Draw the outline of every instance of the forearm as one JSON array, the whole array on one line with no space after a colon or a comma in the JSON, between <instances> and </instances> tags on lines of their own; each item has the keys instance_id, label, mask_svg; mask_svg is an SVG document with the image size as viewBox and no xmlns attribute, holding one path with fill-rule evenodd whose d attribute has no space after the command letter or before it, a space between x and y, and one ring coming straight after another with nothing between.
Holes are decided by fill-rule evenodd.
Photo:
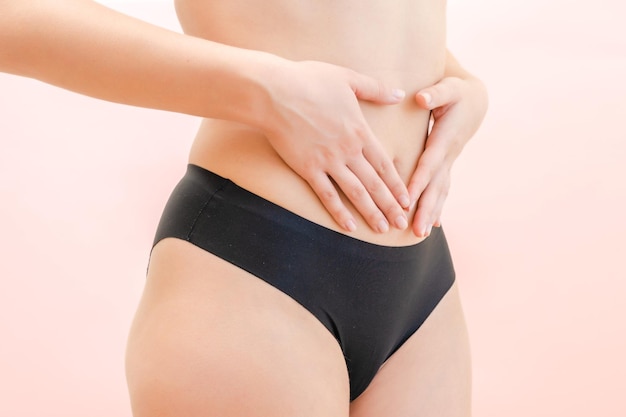
<instances>
[{"instance_id":1,"label":"forearm","mask_svg":"<svg viewBox=\"0 0 626 417\"><path fill-rule=\"evenodd\" d=\"M393 222L399 229L407 225L404 208L408 208L408 191L392 161L370 129L359 105L359 100L385 105L399 104L404 97L404 92L382 84L377 80L344 67L316 61L291 61L262 52L240 49L168 31L120 14L88 0L0 0L0 70L30 77L88 95L112 101L240 122L259 128L285 163L308 182L335 220L348 231L353 231L357 224L338 192L339 188L352 197L352 203L374 229ZM364 183L379 192L370 194ZM359 166L357 173L352 166Z\"/></svg>"},{"instance_id":2,"label":"forearm","mask_svg":"<svg viewBox=\"0 0 626 417\"><path fill-rule=\"evenodd\" d=\"M133 105L257 124L265 100L261 77L267 77L272 71L271 67L281 61L277 58L260 52L243 50L169 31L119 13L91 1L81 0L0 0L0 70L37 79L64 88L101 99Z\"/></svg>"}]
</instances>

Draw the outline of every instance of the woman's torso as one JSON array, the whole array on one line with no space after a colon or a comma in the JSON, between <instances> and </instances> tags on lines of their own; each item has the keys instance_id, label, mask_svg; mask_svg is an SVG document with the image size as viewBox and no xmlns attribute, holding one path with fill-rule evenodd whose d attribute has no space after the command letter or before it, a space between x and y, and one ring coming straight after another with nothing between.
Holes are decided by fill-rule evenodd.
<instances>
[{"instance_id":1,"label":"woman's torso","mask_svg":"<svg viewBox=\"0 0 626 417\"><path fill-rule=\"evenodd\" d=\"M429 112L418 108L412 97L419 89L433 84L443 76L445 61L445 1L441 0L208 0L176 0L176 6L181 24L186 33L234 46L266 51L293 60L318 60L344 66L377 78L393 87L403 88L408 94L403 103L391 107L361 103L366 120L393 160L403 180L407 184L423 149L429 120ZM191 149L190 162L212 171L267 199L317 223L335 230L342 231L326 211L307 183L288 167L273 150L261 132L248 126L220 120L204 120ZM394 246L413 244L420 240L408 229L404 231L393 229L385 234L374 233L344 197L349 208L356 216L358 229L350 236L379 244Z\"/></svg>"}]
</instances>

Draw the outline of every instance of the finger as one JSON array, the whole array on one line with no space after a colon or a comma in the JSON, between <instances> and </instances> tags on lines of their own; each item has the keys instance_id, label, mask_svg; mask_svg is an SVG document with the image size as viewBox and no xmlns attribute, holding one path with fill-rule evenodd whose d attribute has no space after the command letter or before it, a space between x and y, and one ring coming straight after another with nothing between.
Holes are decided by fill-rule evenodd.
<instances>
[{"instance_id":1,"label":"finger","mask_svg":"<svg viewBox=\"0 0 626 417\"><path fill-rule=\"evenodd\" d=\"M440 120L435 120L428 138L428 147L432 151L439 154L442 160L447 160L449 164L454 161L461 153L465 143L462 139L465 134L459 130L458 124L444 123Z\"/></svg>"},{"instance_id":2,"label":"finger","mask_svg":"<svg viewBox=\"0 0 626 417\"><path fill-rule=\"evenodd\" d=\"M327 175L322 173L315 176L307 181L326 209L337 223L347 231L353 233L356 229L356 221L339 196L338 192L334 185Z\"/></svg>"},{"instance_id":3,"label":"finger","mask_svg":"<svg viewBox=\"0 0 626 417\"><path fill-rule=\"evenodd\" d=\"M370 139L365 145L363 149L363 154L368 163L375 171L379 178L381 178L387 188L391 193L395 200L403 209L408 210L411 204L409 192L407 187L397 171L396 167L388 156L385 150L376 139Z\"/></svg>"},{"instance_id":4,"label":"finger","mask_svg":"<svg viewBox=\"0 0 626 417\"><path fill-rule=\"evenodd\" d=\"M414 216L412 227L414 234L419 237L427 237L430 233L434 224L433 213L437 200L436 187L428 187L422 194L418 203L418 207Z\"/></svg>"},{"instance_id":5,"label":"finger","mask_svg":"<svg viewBox=\"0 0 626 417\"><path fill-rule=\"evenodd\" d=\"M357 160L352 161L347 165L350 169L365 187L370 197L378 208L383 213L386 218L388 223L393 225L397 228L403 230L408 226L408 222L405 211L400 205L384 181L379 174L366 159L363 157ZM379 219L375 216L371 221L378 225ZM354 204L359 209L356 205L358 202Z\"/></svg>"},{"instance_id":6,"label":"finger","mask_svg":"<svg viewBox=\"0 0 626 417\"><path fill-rule=\"evenodd\" d=\"M450 184L450 179L449 172L439 171L439 174L434 177L420 197L418 204L418 208L413 219L413 223L412 227L415 234L422 237L429 235L432 227L440 226L440 221L441 213L449 192Z\"/></svg>"},{"instance_id":7,"label":"finger","mask_svg":"<svg viewBox=\"0 0 626 417\"><path fill-rule=\"evenodd\" d=\"M358 99L383 104L397 104L405 98L406 94L404 90L396 88L392 88L381 82L375 79L356 72L352 72L349 84Z\"/></svg>"},{"instance_id":8,"label":"finger","mask_svg":"<svg viewBox=\"0 0 626 417\"><path fill-rule=\"evenodd\" d=\"M409 183L408 188L409 195L412 207L417 203L421 195L429 184L434 176L437 169L442 165L445 155L435 146L428 146L419 158L417 167Z\"/></svg>"},{"instance_id":9,"label":"finger","mask_svg":"<svg viewBox=\"0 0 626 417\"><path fill-rule=\"evenodd\" d=\"M444 192L439 193L438 199L431 216L432 222L432 227L441 227L441 217L444 205L448 194L447 190Z\"/></svg>"},{"instance_id":10,"label":"finger","mask_svg":"<svg viewBox=\"0 0 626 417\"><path fill-rule=\"evenodd\" d=\"M456 102L461 97L461 93L460 89L462 86L461 80L456 77L446 77L436 84L421 90L416 94L415 99L419 106L426 109L432 109Z\"/></svg>"},{"instance_id":11,"label":"finger","mask_svg":"<svg viewBox=\"0 0 626 417\"><path fill-rule=\"evenodd\" d=\"M364 185L361 179L356 176L348 167L344 166L343 168L329 174L350 201L372 229L380 233L386 233L389 229L389 223L384 215L375 203L369 192Z\"/></svg>"}]
</instances>

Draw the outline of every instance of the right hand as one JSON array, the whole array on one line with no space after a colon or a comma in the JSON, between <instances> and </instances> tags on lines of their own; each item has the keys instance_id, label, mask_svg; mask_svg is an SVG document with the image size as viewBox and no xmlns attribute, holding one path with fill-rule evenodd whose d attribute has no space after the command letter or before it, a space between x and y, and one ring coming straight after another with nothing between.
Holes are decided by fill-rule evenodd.
<instances>
[{"instance_id":1,"label":"right hand","mask_svg":"<svg viewBox=\"0 0 626 417\"><path fill-rule=\"evenodd\" d=\"M271 145L286 163L310 185L330 214L341 227L350 232L356 230L355 219L340 198L335 184L340 188L373 230L382 233L388 231L390 224L400 229L405 229L408 223L405 211L410 205L409 194L393 163L367 123L358 104L358 99L380 104L398 104L404 97L404 91L389 88L374 79L345 68L325 63L312 61L296 62L289 61L284 70L270 85L271 107L264 128Z\"/></svg>"}]
</instances>

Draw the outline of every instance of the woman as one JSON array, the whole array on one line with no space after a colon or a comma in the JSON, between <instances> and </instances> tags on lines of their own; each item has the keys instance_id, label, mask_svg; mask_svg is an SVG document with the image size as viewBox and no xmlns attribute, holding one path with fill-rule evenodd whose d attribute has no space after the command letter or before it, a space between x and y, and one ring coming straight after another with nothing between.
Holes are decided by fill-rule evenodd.
<instances>
[{"instance_id":1,"label":"woman","mask_svg":"<svg viewBox=\"0 0 626 417\"><path fill-rule=\"evenodd\" d=\"M188 170L169 200L153 246L145 290L128 340L127 373L134 416L348 416L465 416L470 414L470 370L467 337L450 258L439 220L448 187L451 165L484 116L487 100L483 85L460 67L445 47L445 3L421 0L320 2L177 0L178 15L187 36L163 30L83 0L0 1L0 70L35 78L102 99L205 117L191 151ZM435 122L426 141L431 109Z\"/></svg>"}]
</instances>

